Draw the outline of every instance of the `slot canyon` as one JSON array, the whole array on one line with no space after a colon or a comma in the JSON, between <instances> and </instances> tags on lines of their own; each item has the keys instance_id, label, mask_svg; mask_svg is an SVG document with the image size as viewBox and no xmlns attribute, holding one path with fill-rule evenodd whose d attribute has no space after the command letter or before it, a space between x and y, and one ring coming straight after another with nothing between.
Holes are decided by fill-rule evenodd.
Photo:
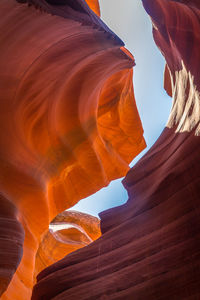
<instances>
[{"instance_id":1,"label":"slot canyon","mask_svg":"<svg viewBox=\"0 0 200 300\"><path fill-rule=\"evenodd\" d=\"M134 56L126 48L123 41L101 20L98 0L0 0L0 7L0 152L0 299L5 300L147 300L196 300L200 299L200 119L200 0L140 0L152 23L153 37L156 45L164 57L166 64L163 76L164 88L173 101L172 108L166 126L155 143L131 169L129 164L146 146L142 124L135 101L133 82ZM116 179L123 177L123 187L129 193L125 204L100 212L100 219L91 215L69 209L81 200L95 193Z\"/></svg>"}]
</instances>

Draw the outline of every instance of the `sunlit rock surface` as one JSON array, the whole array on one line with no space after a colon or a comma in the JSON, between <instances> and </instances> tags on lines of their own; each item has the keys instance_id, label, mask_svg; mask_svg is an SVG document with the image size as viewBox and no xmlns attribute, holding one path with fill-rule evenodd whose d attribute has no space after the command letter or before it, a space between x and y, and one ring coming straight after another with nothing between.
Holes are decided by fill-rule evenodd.
<instances>
[{"instance_id":1,"label":"sunlit rock surface","mask_svg":"<svg viewBox=\"0 0 200 300\"><path fill-rule=\"evenodd\" d=\"M86 246L95 240L100 237L101 233L100 228L100 220L97 218L87 214L74 211L65 211L60 214L52 221L50 225L50 229L44 236L36 255L35 271L35 275L48 266L56 262L68 254L78 249Z\"/></svg>"},{"instance_id":2,"label":"sunlit rock surface","mask_svg":"<svg viewBox=\"0 0 200 300\"><path fill-rule=\"evenodd\" d=\"M100 16L100 10L99 1L97 0L86 0L86 2L93 11L99 16Z\"/></svg>"},{"instance_id":3,"label":"sunlit rock surface","mask_svg":"<svg viewBox=\"0 0 200 300\"><path fill-rule=\"evenodd\" d=\"M34 288L32 300L51 299L59 300L108 299L134 300L141 299L164 300L175 299L200 299L200 181L200 99L199 95L200 91L200 5L198 1L143 0L144 7L152 18L154 38L166 59L167 65L165 73L165 87L168 93L173 95L173 107L166 127L158 140L150 150L127 175L123 182L129 194L128 202L124 205L101 213L101 227L103 234L101 238L88 246L73 253L41 272L38 276L38 282Z\"/></svg>"},{"instance_id":4,"label":"sunlit rock surface","mask_svg":"<svg viewBox=\"0 0 200 300\"><path fill-rule=\"evenodd\" d=\"M4 255L0 261L0 293L6 291L0 299L21 300L28 300L31 296L34 279L37 250L47 231L49 224L54 217L83 198L90 195L108 184L111 180L124 176L129 169L129 163L145 146L143 131L135 103L132 82L132 69L135 59L123 48L123 43L99 18L83 0L47 0L0 0L0 7L0 136L0 186L2 198L0 197L1 225L9 230L3 234L0 230L0 254ZM97 1L86 1L99 15L99 7Z\"/></svg>"}]
</instances>

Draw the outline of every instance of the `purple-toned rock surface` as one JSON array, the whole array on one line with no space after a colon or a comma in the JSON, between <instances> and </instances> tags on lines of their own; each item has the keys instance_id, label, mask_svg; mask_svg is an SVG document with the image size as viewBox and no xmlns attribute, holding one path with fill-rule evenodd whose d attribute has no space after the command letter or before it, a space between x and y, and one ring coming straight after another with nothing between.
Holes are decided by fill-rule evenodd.
<instances>
[{"instance_id":1,"label":"purple-toned rock surface","mask_svg":"<svg viewBox=\"0 0 200 300\"><path fill-rule=\"evenodd\" d=\"M23 228L21 224L18 220L18 212L15 206L4 196L0 192L0 296L6 288L10 282L20 262L23 252L24 232Z\"/></svg>"}]
</instances>

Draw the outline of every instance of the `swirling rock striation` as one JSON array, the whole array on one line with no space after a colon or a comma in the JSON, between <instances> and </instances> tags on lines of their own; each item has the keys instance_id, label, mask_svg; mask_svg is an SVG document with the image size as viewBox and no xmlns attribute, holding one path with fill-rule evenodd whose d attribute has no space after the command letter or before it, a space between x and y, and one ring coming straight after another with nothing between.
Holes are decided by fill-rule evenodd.
<instances>
[{"instance_id":1,"label":"swirling rock striation","mask_svg":"<svg viewBox=\"0 0 200 300\"><path fill-rule=\"evenodd\" d=\"M37 278L38 282L34 287L32 299L37 300L46 299L67 300L126 299L135 300L143 299L162 300L175 299L200 299L200 221L199 217L200 207L200 74L200 5L198 1L143 0L144 7L152 18L154 38L165 57L167 64L165 75L165 86L169 94L173 94L173 106L167 125L160 137L150 150L128 173L123 182L128 192L129 198L126 204L101 213L101 228L104 235L92 244L69 255L40 273Z\"/></svg>"},{"instance_id":2,"label":"swirling rock striation","mask_svg":"<svg viewBox=\"0 0 200 300\"><path fill-rule=\"evenodd\" d=\"M87 214L75 211L69 210L71 211L65 211L57 216L50 224L50 229L44 236L36 255L35 272L35 276L37 274L48 266L56 262L68 254L78 249L86 246L95 240L100 237L101 233L100 228L100 220L97 218Z\"/></svg>"},{"instance_id":3,"label":"swirling rock striation","mask_svg":"<svg viewBox=\"0 0 200 300\"><path fill-rule=\"evenodd\" d=\"M11 217L2 211L3 224L7 224L6 218L13 219L12 230L6 234L4 240L0 245L0 252L6 253L6 259L11 265L1 265L1 275L0 290L3 294L2 299L21 300L30 299L34 278L36 253L50 223L54 217L80 200L107 185L111 180L124 176L129 169L129 163L145 146L143 131L135 103L132 82L132 68L135 60L123 48L123 43L99 18L89 7L87 3L99 14L98 1L87 1L75 0L71 1L35 0L0 0L0 84L1 96L0 107L0 191L8 203L4 206L9 208L9 202L16 210L16 215L11 213ZM22 261L17 269L22 253L23 232L25 232ZM9 244L6 240L8 236L14 242ZM14 257L11 248L15 251Z\"/></svg>"}]
</instances>

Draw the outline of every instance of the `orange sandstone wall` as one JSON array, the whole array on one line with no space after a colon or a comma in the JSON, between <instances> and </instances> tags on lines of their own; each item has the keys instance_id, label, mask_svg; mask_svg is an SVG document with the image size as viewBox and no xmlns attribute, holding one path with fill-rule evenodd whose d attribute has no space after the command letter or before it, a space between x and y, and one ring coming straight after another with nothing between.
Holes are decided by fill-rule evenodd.
<instances>
[{"instance_id":1,"label":"orange sandstone wall","mask_svg":"<svg viewBox=\"0 0 200 300\"><path fill-rule=\"evenodd\" d=\"M84 1L78 0L71 1L59 0L0 0L0 98L0 182L1 196L0 201L2 225L11 229L9 233L0 232L0 253L6 253L7 264L0 259L1 279L0 284L1 300L28 300L31 296L35 273L36 254L50 223L54 217L80 200L107 185L111 180L124 176L129 169L129 163L145 146L143 131L135 103L132 84L132 70L134 59L121 50L123 43L99 18ZM93 5L98 14L97 2L88 1L89 5ZM8 243L8 238L13 241ZM9 221L12 225L7 226Z\"/></svg>"},{"instance_id":2,"label":"orange sandstone wall","mask_svg":"<svg viewBox=\"0 0 200 300\"><path fill-rule=\"evenodd\" d=\"M93 11L99 16L100 16L100 8L98 0L86 0L86 2Z\"/></svg>"}]
</instances>

